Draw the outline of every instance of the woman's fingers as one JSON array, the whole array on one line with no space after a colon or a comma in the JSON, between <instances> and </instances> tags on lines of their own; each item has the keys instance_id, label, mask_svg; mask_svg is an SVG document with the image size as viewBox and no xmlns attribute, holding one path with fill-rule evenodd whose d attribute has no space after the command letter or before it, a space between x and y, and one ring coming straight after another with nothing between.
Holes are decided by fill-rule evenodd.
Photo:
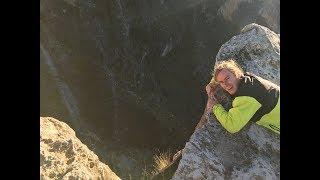
<instances>
[{"instance_id":1,"label":"woman's fingers","mask_svg":"<svg viewBox=\"0 0 320 180\"><path fill-rule=\"evenodd\" d=\"M211 89L211 87L209 83L206 87L206 91L209 92Z\"/></svg>"},{"instance_id":2,"label":"woman's fingers","mask_svg":"<svg viewBox=\"0 0 320 180\"><path fill-rule=\"evenodd\" d=\"M210 97L214 96L214 91L211 90L208 94L209 98Z\"/></svg>"},{"instance_id":3,"label":"woman's fingers","mask_svg":"<svg viewBox=\"0 0 320 180\"><path fill-rule=\"evenodd\" d=\"M214 90L214 88L210 85L212 84L208 84L206 87L206 91L208 95L212 93Z\"/></svg>"},{"instance_id":4,"label":"woman's fingers","mask_svg":"<svg viewBox=\"0 0 320 180\"><path fill-rule=\"evenodd\" d=\"M217 101L217 97L216 99L215 95L213 91L209 94L208 93L208 98L213 101Z\"/></svg>"}]
</instances>

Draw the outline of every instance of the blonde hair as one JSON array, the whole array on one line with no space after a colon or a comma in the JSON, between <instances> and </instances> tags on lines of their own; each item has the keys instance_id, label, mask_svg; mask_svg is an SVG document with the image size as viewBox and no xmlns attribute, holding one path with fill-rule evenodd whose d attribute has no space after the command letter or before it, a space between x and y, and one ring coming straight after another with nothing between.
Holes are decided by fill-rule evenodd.
<instances>
[{"instance_id":1,"label":"blonde hair","mask_svg":"<svg viewBox=\"0 0 320 180\"><path fill-rule=\"evenodd\" d=\"M222 69L226 69L233 73L237 78L240 78L244 73L243 69L236 63L234 59L231 58L229 59L218 62L214 67L214 71L213 69L212 76L213 76L210 82L213 86L218 85L218 81L217 83L216 78L218 74Z\"/></svg>"}]
</instances>

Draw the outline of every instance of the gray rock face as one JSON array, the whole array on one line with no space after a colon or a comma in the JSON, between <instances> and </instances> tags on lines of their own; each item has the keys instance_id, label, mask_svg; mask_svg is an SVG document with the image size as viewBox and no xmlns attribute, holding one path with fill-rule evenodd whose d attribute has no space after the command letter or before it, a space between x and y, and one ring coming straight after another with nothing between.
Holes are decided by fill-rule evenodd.
<instances>
[{"instance_id":1,"label":"gray rock face","mask_svg":"<svg viewBox=\"0 0 320 180\"><path fill-rule=\"evenodd\" d=\"M47 117L40 117L40 178L43 179L105 179L116 180L120 179L107 165L99 161L99 158L85 145L76 137L75 133L68 125L53 118Z\"/></svg>"},{"instance_id":2,"label":"gray rock face","mask_svg":"<svg viewBox=\"0 0 320 180\"><path fill-rule=\"evenodd\" d=\"M238 63L242 66L245 71L250 71L280 86L280 36L267 28L254 23L252 23L244 27L239 35L232 37L229 41L222 45L216 57L216 63L220 61L228 58L232 58L236 59Z\"/></svg>"},{"instance_id":3,"label":"gray rock face","mask_svg":"<svg viewBox=\"0 0 320 180\"><path fill-rule=\"evenodd\" d=\"M252 124L245 126L242 130L235 134L231 134L226 131L215 118L212 113L205 125L194 132L190 139L186 144L182 154L182 158L177 170L172 179L249 179L253 178L272 179L280 179L280 137L274 133L256 124ZM254 73L274 82L279 85L279 75L280 53L279 36L268 29L262 26L255 24L251 24L244 27L239 35L236 36L222 46L216 57L217 61L230 57L235 57L238 62L246 70ZM227 110L230 106L230 97L219 88L218 93L219 100Z\"/></svg>"}]
</instances>

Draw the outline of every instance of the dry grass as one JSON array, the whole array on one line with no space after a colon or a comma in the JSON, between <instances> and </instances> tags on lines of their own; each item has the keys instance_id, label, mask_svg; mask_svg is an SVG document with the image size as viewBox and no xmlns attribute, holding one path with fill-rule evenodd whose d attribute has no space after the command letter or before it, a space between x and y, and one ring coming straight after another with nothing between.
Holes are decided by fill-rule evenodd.
<instances>
[{"instance_id":1,"label":"dry grass","mask_svg":"<svg viewBox=\"0 0 320 180\"><path fill-rule=\"evenodd\" d=\"M168 166L171 162L172 153L169 151L165 152L160 152L160 153L153 156L154 164L153 166L154 168L153 174L155 174L159 172Z\"/></svg>"}]
</instances>

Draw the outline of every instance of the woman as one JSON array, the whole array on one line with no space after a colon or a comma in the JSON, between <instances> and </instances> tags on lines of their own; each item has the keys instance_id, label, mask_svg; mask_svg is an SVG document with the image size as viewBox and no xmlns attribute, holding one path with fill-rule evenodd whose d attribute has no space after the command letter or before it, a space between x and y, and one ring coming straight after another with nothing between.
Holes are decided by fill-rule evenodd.
<instances>
[{"instance_id":1,"label":"woman","mask_svg":"<svg viewBox=\"0 0 320 180\"><path fill-rule=\"evenodd\" d=\"M280 135L280 87L262 78L250 73L244 73L242 69L236 64L234 60L230 59L228 60L219 62L214 69L212 81L205 87L208 95L208 99L205 112L213 112L217 119L226 130L231 133L235 133L242 129L249 121L257 123L257 124L267 128ZM219 85L232 96L232 108L227 111L217 100L214 94L214 90L217 85ZM204 123L202 119L197 126L197 128L201 127Z\"/></svg>"}]
</instances>

